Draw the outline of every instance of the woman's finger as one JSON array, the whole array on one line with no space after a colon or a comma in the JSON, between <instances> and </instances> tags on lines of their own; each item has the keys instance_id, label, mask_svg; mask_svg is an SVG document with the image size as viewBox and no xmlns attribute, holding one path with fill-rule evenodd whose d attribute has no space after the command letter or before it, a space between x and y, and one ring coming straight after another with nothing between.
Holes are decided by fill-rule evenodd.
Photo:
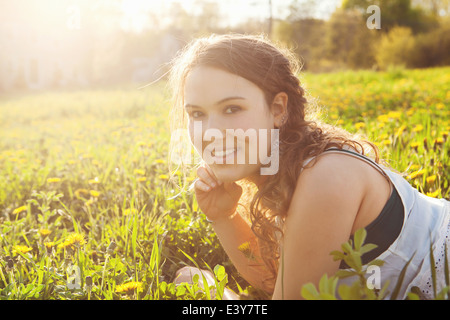
<instances>
[{"instance_id":1,"label":"woman's finger","mask_svg":"<svg viewBox=\"0 0 450 320\"><path fill-rule=\"evenodd\" d=\"M212 188L202 180L200 179L199 179L195 181L194 188L198 190L200 190L206 192L210 191Z\"/></svg>"},{"instance_id":2,"label":"woman's finger","mask_svg":"<svg viewBox=\"0 0 450 320\"><path fill-rule=\"evenodd\" d=\"M204 168L205 168L209 175L220 185L222 184L222 180L221 182L214 173L212 169L206 164L205 164Z\"/></svg>"},{"instance_id":3,"label":"woman's finger","mask_svg":"<svg viewBox=\"0 0 450 320\"><path fill-rule=\"evenodd\" d=\"M197 171L197 174L200 179L204 181L203 182L212 187L216 187L218 184L217 180L211 175L205 167L199 167Z\"/></svg>"}]
</instances>

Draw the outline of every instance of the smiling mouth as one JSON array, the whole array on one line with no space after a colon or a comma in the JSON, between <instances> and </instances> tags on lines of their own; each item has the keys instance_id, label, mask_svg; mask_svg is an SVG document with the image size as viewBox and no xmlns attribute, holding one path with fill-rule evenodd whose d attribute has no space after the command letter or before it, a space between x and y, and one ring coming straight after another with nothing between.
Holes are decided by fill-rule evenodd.
<instances>
[{"instance_id":1,"label":"smiling mouth","mask_svg":"<svg viewBox=\"0 0 450 320\"><path fill-rule=\"evenodd\" d=\"M220 151L218 150L213 150L211 153L212 156L215 157L226 157L236 152L237 150L237 148L233 148L229 149Z\"/></svg>"}]
</instances>

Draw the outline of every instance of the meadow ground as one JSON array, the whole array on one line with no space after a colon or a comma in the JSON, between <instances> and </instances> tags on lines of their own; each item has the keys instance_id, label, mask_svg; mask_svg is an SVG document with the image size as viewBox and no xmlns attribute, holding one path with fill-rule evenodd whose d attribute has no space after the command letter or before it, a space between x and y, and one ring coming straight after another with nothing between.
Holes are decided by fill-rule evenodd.
<instances>
[{"instance_id":1,"label":"meadow ground","mask_svg":"<svg viewBox=\"0 0 450 320\"><path fill-rule=\"evenodd\" d=\"M168 179L172 177L168 169L169 123L169 103L164 84L160 83L141 90L135 88L103 90L87 90L34 93L26 95L2 95L0 101L0 299L209 299L209 290L199 290L198 284L174 287L172 282L176 270L185 265L196 265L205 269L210 268L216 276L218 293L225 284L249 298L264 298L241 278L227 258L210 226L199 211L192 193L180 193ZM366 71L300 75L302 82L319 107L314 115L324 121L368 138L379 146L383 158L421 192L433 197L450 199L450 138L450 67L424 70L394 70L382 73ZM182 173L178 171L174 174L175 179L182 178ZM187 178L188 183L194 179L192 172Z\"/></svg>"}]
</instances>

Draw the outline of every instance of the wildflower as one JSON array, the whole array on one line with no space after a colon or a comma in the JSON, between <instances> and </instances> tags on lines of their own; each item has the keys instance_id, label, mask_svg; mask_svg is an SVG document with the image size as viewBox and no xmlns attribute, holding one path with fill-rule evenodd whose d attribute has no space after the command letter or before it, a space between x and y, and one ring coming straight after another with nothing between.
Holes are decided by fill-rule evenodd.
<instances>
[{"instance_id":1,"label":"wildflower","mask_svg":"<svg viewBox=\"0 0 450 320\"><path fill-rule=\"evenodd\" d=\"M399 111L389 111L387 116L390 118L397 119L399 119L400 118L402 113Z\"/></svg>"},{"instance_id":2,"label":"wildflower","mask_svg":"<svg viewBox=\"0 0 450 320\"><path fill-rule=\"evenodd\" d=\"M25 205L20 207L19 207L15 209L14 209L12 213L15 215L18 214L27 210L27 206Z\"/></svg>"},{"instance_id":3,"label":"wildflower","mask_svg":"<svg viewBox=\"0 0 450 320\"><path fill-rule=\"evenodd\" d=\"M160 178L158 179L164 180L168 180L169 178L169 176L164 174L162 174L158 176Z\"/></svg>"},{"instance_id":4,"label":"wildflower","mask_svg":"<svg viewBox=\"0 0 450 320\"><path fill-rule=\"evenodd\" d=\"M49 235L52 231L47 229L40 229L39 232L40 235L45 238L45 237Z\"/></svg>"},{"instance_id":5,"label":"wildflower","mask_svg":"<svg viewBox=\"0 0 450 320\"><path fill-rule=\"evenodd\" d=\"M443 132L442 133L443 141L447 141L446 140L449 134L449 131L445 131Z\"/></svg>"},{"instance_id":6,"label":"wildflower","mask_svg":"<svg viewBox=\"0 0 450 320\"><path fill-rule=\"evenodd\" d=\"M54 247L55 247L55 243L53 242L45 242L44 245L48 254L51 254Z\"/></svg>"},{"instance_id":7,"label":"wildflower","mask_svg":"<svg viewBox=\"0 0 450 320\"><path fill-rule=\"evenodd\" d=\"M82 234L77 233L73 233L66 238L64 242L59 245L58 248L67 249L67 248L74 249L77 247L79 247L85 243L84 235Z\"/></svg>"},{"instance_id":8,"label":"wildflower","mask_svg":"<svg viewBox=\"0 0 450 320\"><path fill-rule=\"evenodd\" d=\"M422 131L424 129L423 125L419 124L415 126L412 131L416 133Z\"/></svg>"},{"instance_id":9,"label":"wildflower","mask_svg":"<svg viewBox=\"0 0 450 320\"><path fill-rule=\"evenodd\" d=\"M246 257L250 259L254 259L254 257L252 251L250 247L250 243L251 242L247 241L238 246L238 250L242 252Z\"/></svg>"},{"instance_id":10,"label":"wildflower","mask_svg":"<svg viewBox=\"0 0 450 320\"><path fill-rule=\"evenodd\" d=\"M408 176L407 178L411 180L412 179L414 179L421 176L425 173L425 169L421 169L423 170L420 170L413 172L409 175Z\"/></svg>"},{"instance_id":11,"label":"wildflower","mask_svg":"<svg viewBox=\"0 0 450 320\"><path fill-rule=\"evenodd\" d=\"M163 159L159 159L155 160L155 163L160 164L164 164L165 162L165 160Z\"/></svg>"},{"instance_id":12,"label":"wildflower","mask_svg":"<svg viewBox=\"0 0 450 320\"><path fill-rule=\"evenodd\" d=\"M387 140L383 140L382 143L383 145L388 146L386 145L391 145L392 143L393 142L389 139L385 139Z\"/></svg>"},{"instance_id":13,"label":"wildflower","mask_svg":"<svg viewBox=\"0 0 450 320\"><path fill-rule=\"evenodd\" d=\"M139 175L143 175L141 176L145 175L145 170L141 169L135 169L134 172L134 174Z\"/></svg>"},{"instance_id":14,"label":"wildflower","mask_svg":"<svg viewBox=\"0 0 450 320\"><path fill-rule=\"evenodd\" d=\"M53 177L55 178L49 178L47 179L47 183L56 183L61 181L61 179L59 178Z\"/></svg>"},{"instance_id":15,"label":"wildflower","mask_svg":"<svg viewBox=\"0 0 450 320\"><path fill-rule=\"evenodd\" d=\"M441 110L445 108L445 105L443 103L439 103L437 104L436 105L436 109Z\"/></svg>"},{"instance_id":16,"label":"wildflower","mask_svg":"<svg viewBox=\"0 0 450 320\"><path fill-rule=\"evenodd\" d=\"M126 216L128 215L137 213L137 210L133 208L127 208L129 209L125 209L123 212L123 215Z\"/></svg>"},{"instance_id":17,"label":"wildflower","mask_svg":"<svg viewBox=\"0 0 450 320\"><path fill-rule=\"evenodd\" d=\"M389 116L387 115L382 114L384 115L379 115L377 118L377 120L384 123L389 122Z\"/></svg>"},{"instance_id":18,"label":"wildflower","mask_svg":"<svg viewBox=\"0 0 450 320\"><path fill-rule=\"evenodd\" d=\"M90 192L89 192L92 197L98 198L100 196L100 192L96 190L90 190Z\"/></svg>"},{"instance_id":19,"label":"wildflower","mask_svg":"<svg viewBox=\"0 0 450 320\"><path fill-rule=\"evenodd\" d=\"M418 149L419 143L417 142L413 142L410 144L411 148L413 148L416 152Z\"/></svg>"},{"instance_id":20,"label":"wildflower","mask_svg":"<svg viewBox=\"0 0 450 320\"><path fill-rule=\"evenodd\" d=\"M434 141L434 148L435 150L437 146L439 146L443 145L444 141L444 139L442 138L436 138Z\"/></svg>"},{"instance_id":21,"label":"wildflower","mask_svg":"<svg viewBox=\"0 0 450 320\"><path fill-rule=\"evenodd\" d=\"M432 175L428 177L427 176L426 181L429 185L430 184L434 183L436 180L436 175Z\"/></svg>"},{"instance_id":22,"label":"wildflower","mask_svg":"<svg viewBox=\"0 0 450 320\"><path fill-rule=\"evenodd\" d=\"M440 188L434 192L427 192L426 195L433 198L436 198L439 194L441 190Z\"/></svg>"},{"instance_id":23,"label":"wildflower","mask_svg":"<svg viewBox=\"0 0 450 320\"><path fill-rule=\"evenodd\" d=\"M119 293L123 293L130 294L134 292L135 290L140 291L142 288L142 283L140 282L130 282L117 286L116 288L116 292Z\"/></svg>"},{"instance_id":24,"label":"wildflower","mask_svg":"<svg viewBox=\"0 0 450 320\"><path fill-rule=\"evenodd\" d=\"M360 129L365 127L365 123L363 122L359 122L355 124L355 126L356 130L360 130Z\"/></svg>"},{"instance_id":25,"label":"wildflower","mask_svg":"<svg viewBox=\"0 0 450 320\"><path fill-rule=\"evenodd\" d=\"M20 253L24 254L27 253L32 250L32 248L24 245L16 245L15 247L14 245L13 253Z\"/></svg>"},{"instance_id":26,"label":"wildflower","mask_svg":"<svg viewBox=\"0 0 450 320\"><path fill-rule=\"evenodd\" d=\"M148 179L145 177L140 177L136 179L138 180L136 181L140 182L144 182Z\"/></svg>"},{"instance_id":27,"label":"wildflower","mask_svg":"<svg viewBox=\"0 0 450 320\"><path fill-rule=\"evenodd\" d=\"M55 243L53 242L45 242L44 245L47 249L50 249L54 247L55 245Z\"/></svg>"}]
</instances>

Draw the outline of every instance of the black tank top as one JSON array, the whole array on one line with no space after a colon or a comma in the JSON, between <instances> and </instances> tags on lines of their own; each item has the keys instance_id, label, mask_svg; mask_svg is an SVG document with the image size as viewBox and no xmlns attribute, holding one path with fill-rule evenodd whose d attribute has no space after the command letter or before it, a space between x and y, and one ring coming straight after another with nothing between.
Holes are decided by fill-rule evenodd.
<instances>
[{"instance_id":1,"label":"black tank top","mask_svg":"<svg viewBox=\"0 0 450 320\"><path fill-rule=\"evenodd\" d=\"M372 243L378 246L375 249L362 255L361 259L363 264L366 264L373 260L389 248L390 245L396 240L402 229L404 218L404 208L400 197L394 185L391 195L384 207L376 219L366 226L367 236L364 244ZM331 148L326 151L335 151L342 152L353 155L375 167L377 169L386 177L391 185L393 185L389 178L377 163L359 153L348 150ZM340 269L345 269L350 267L342 260L340 265ZM349 238L353 240L353 235Z\"/></svg>"}]
</instances>

